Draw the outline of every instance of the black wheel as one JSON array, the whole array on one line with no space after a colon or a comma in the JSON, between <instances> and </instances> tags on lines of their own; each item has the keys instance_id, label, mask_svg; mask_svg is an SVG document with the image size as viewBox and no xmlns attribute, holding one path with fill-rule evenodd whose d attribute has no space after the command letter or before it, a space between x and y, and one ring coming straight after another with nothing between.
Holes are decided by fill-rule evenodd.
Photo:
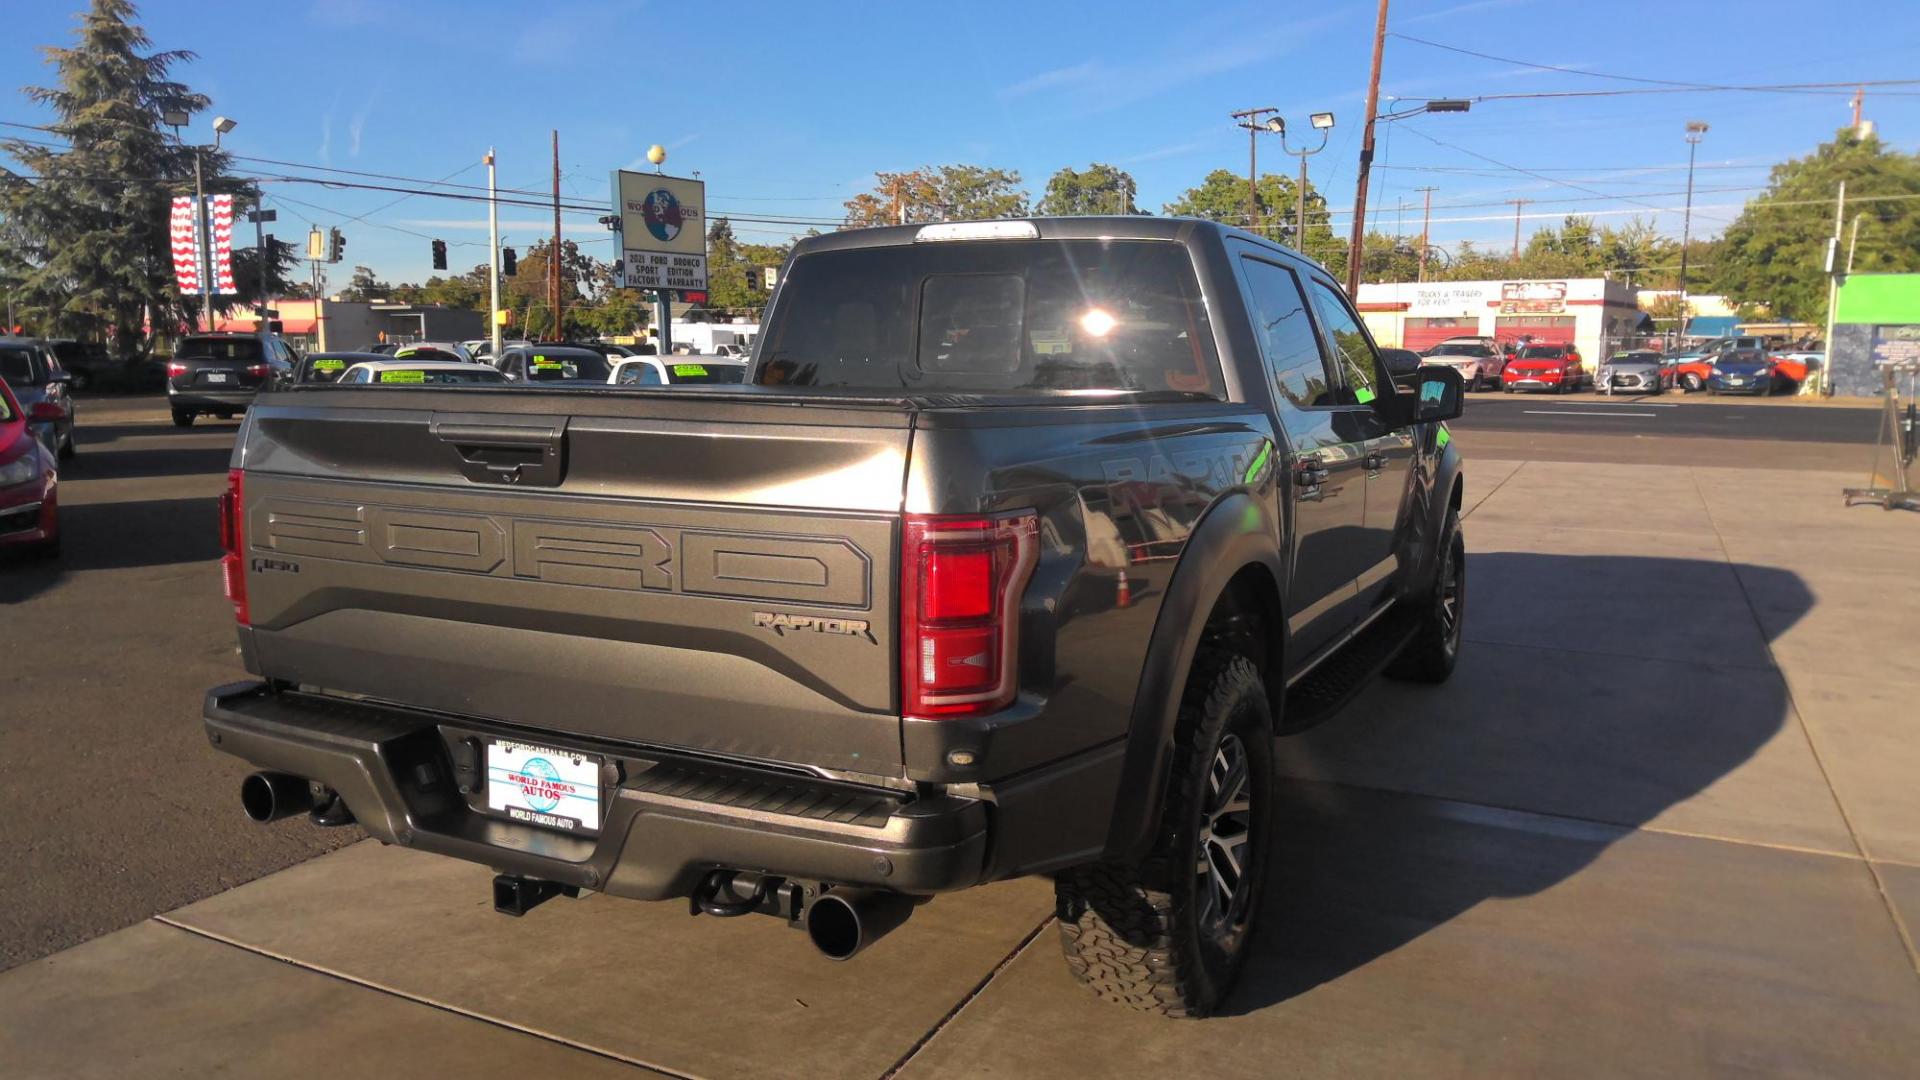
<instances>
[{"instance_id":1,"label":"black wheel","mask_svg":"<svg viewBox=\"0 0 1920 1080\"><path fill-rule=\"evenodd\" d=\"M1210 1014L1224 997L1247 954L1262 897L1273 809L1272 727L1267 696L1258 671L1244 656L1204 646L1198 655L1180 707L1170 780L1152 854L1139 866L1099 864L1073 868L1056 877L1056 903L1063 950L1070 973L1102 999L1169 1016L1198 1017Z\"/></svg>"},{"instance_id":2,"label":"black wheel","mask_svg":"<svg viewBox=\"0 0 1920 1080\"><path fill-rule=\"evenodd\" d=\"M193 426L195 414L190 410L175 409L170 412L174 426L184 428Z\"/></svg>"},{"instance_id":3,"label":"black wheel","mask_svg":"<svg viewBox=\"0 0 1920 1080\"><path fill-rule=\"evenodd\" d=\"M1681 380L1685 392L1697 392L1704 388L1705 384L1699 375L1692 373L1686 373Z\"/></svg>"},{"instance_id":4,"label":"black wheel","mask_svg":"<svg viewBox=\"0 0 1920 1080\"><path fill-rule=\"evenodd\" d=\"M1413 639L1386 671L1392 677L1409 681L1440 683L1449 679L1457 662L1462 632L1466 586L1466 559L1458 512L1450 511L1442 538L1440 560L1430 598L1420 616L1420 626Z\"/></svg>"},{"instance_id":5,"label":"black wheel","mask_svg":"<svg viewBox=\"0 0 1920 1080\"><path fill-rule=\"evenodd\" d=\"M77 446L73 434L70 430L65 439L60 445L58 452L58 459L65 460L73 458L77 452Z\"/></svg>"}]
</instances>

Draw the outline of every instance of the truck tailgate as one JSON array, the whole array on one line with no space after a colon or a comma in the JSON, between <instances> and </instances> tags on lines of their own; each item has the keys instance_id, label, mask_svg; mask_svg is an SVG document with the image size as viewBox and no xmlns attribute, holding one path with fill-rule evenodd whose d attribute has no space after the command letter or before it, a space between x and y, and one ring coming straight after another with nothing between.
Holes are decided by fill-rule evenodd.
<instances>
[{"instance_id":1,"label":"truck tailgate","mask_svg":"<svg viewBox=\"0 0 1920 1080\"><path fill-rule=\"evenodd\" d=\"M264 396L251 413L235 461L243 465L250 663L264 677L558 732L881 774L901 772L900 724L895 703L894 558L912 414L899 403L816 405L756 394L415 391L310 390Z\"/></svg>"}]
</instances>

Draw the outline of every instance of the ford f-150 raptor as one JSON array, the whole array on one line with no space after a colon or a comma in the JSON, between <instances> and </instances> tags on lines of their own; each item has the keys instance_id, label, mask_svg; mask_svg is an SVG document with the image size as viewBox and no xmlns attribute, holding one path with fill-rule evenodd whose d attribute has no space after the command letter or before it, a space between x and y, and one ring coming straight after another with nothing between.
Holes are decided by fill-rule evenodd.
<instances>
[{"instance_id":1,"label":"ford f-150 raptor","mask_svg":"<svg viewBox=\"0 0 1920 1080\"><path fill-rule=\"evenodd\" d=\"M1273 739L1325 719L1377 673L1437 683L1455 666L1464 600L1460 459L1442 423L1461 411L1460 375L1449 368L1389 369L1352 306L1323 267L1256 236L1196 219L1085 217L874 228L801 240L784 271L743 385L587 388L302 385L262 392L243 423L222 505L224 575L250 680L210 691L203 719L212 744L257 766L240 791L250 817L360 824L373 838L491 866L496 908L514 915L562 892L685 900L695 912L784 916L832 958L850 958L936 894L1026 874L1052 877L1066 962L1100 996L1179 1016L1214 1009L1247 954L1268 865L1276 792Z\"/></svg>"}]
</instances>

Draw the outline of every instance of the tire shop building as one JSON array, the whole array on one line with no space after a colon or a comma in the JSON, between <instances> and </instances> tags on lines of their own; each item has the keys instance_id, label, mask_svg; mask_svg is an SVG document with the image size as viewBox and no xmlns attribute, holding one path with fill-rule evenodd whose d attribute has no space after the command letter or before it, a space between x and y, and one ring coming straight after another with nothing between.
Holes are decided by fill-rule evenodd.
<instances>
[{"instance_id":1,"label":"tire shop building","mask_svg":"<svg viewBox=\"0 0 1920 1080\"><path fill-rule=\"evenodd\" d=\"M1604 356L1613 343L1634 335L1643 325L1635 290L1625 284L1602 278L1589 279L1404 283L1362 283L1356 303L1378 344L1422 351L1452 336L1490 336L1504 342L1571 343L1590 361Z\"/></svg>"}]
</instances>

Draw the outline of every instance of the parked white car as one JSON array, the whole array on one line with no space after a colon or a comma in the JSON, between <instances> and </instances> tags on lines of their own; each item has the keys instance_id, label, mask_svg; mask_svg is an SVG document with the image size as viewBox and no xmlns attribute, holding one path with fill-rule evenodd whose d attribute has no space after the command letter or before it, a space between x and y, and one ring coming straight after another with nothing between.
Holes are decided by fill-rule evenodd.
<instances>
[{"instance_id":1,"label":"parked white car","mask_svg":"<svg viewBox=\"0 0 1920 1080\"><path fill-rule=\"evenodd\" d=\"M1451 367L1460 374L1465 390L1476 391L1498 385L1505 360L1503 354L1496 348L1477 340L1451 341L1434 346L1422 355L1423 365Z\"/></svg>"},{"instance_id":2,"label":"parked white car","mask_svg":"<svg viewBox=\"0 0 1920 1080\"><path fill-rule=\"evenodd\" d=\"M500 372L484 365L457 361L396 359L353 364L335 380L335 385L448 385L503 384L507 381Z\"/></svg>"},{"instance_id":3,"label":"parked white car","mask_svg":"<svg viewBox=\"0 0 1920 1080\"><path fill-rule=\"evenodd\" d=\"M620 360L611 371L608 381L611 385L648 386L694 384L738 384L743 382L746 374L746 358L726 356L640 356Z\"/></svg>"}]
</instances>

